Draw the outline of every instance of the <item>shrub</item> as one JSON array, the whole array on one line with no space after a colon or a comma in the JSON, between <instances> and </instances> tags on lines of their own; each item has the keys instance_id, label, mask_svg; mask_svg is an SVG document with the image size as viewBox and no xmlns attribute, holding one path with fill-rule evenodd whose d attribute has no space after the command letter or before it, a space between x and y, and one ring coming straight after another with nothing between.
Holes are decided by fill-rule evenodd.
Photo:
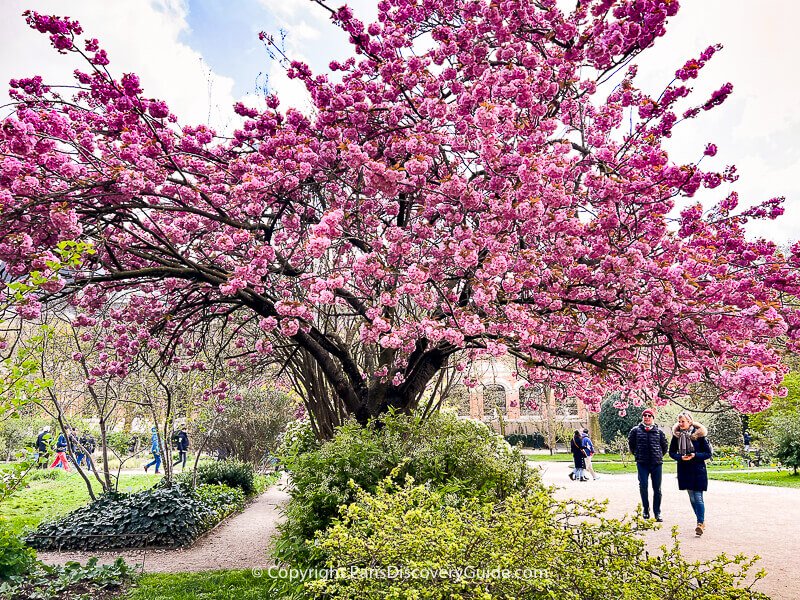
<instances>
[{"instance_id":1,"label":"shrub","mask_svg":"<svg viewBox=\"0 0 800 600\"><path fill-rule=\"evenodd\" d=\"M177 484L176 486L155 488L131 494L105 494L89 505L80 508L56 521L43 524L25 540L28 544L40 550L96 550L100 549L151 546L176 547L188 544L227 515L244 507L244 495L242 491L224 486L200 486L195 492Z\"/></svg>"},{"instance_id":2,"label":"shrub","mask_svg":"<svg viewBox=\"0 0 800 600\"><path fill-rule=\"evenodd\" d=\"M730 409L711 415L708 421L708 438L710 442L716 446L737 446L741 447L743 444L743 431L741 414L734 409Z\"/></svg>"},{"instance_id":3,"label":"shrub","mask_svg":"<svg viewBox=\"0 0 800 600\"><path fill-rule=\"evenodd\" d=\"M13 576L26 574L36 560L36 554L34 550L27 547L21 539L10 530L2 520L0 520L0 581L4 581Z\"/></svg>"},{"instance_id":4,"label":"shrub","mask_svg":"<svg viewBox=\"0 0 800 600\"><path fill-rule=\"evenodd\" d=\"M343 508L341 519L315 539L314 551L328 569L339 569L340 576L306 582L308 597L324 597L330 600L354 600L364 598L427 598L431 600L509 598L578 600L588 598L607 598L657 600L667 597L677 600L724 598L733 599L767 599L764 595L742 586L753 562L742 556L730 558L723 556L704 562L690 563L681 556L675 531L672 546L647 555L641 531L654 527L645 520L623 521L603 518L601 503L556 502L548 490L540 488L523 495L514 494L501 503L482 498L468 498L458 508L447 506L442 494L408 480L400 489L385 481L373 494L358 489L355 503Z\"/></svg>"},{"instance_id":5,"label":"shrub","mask_svg":"<svg viewBox=\"0 0 800 600\"><path fill-rule=\"evenodd\" d=\"M770 435L771 439L770 452L783 465L793 469L795 476L800 468L800 413L784 413L772 418L770 422Z\"/></svg>"},{"instance_id":6,"label":"shrub","mask_svg":"<svg viewBox=\"0 0 800 600\"><path fill-rule=\"evenodd\" d=\"M337 515L339 506L352 502L355 497L352 483L372 492L381 480L391 473L402 480L406 475L443 492L450 504L457 504L460 498L473 496L502 499L512 493L526 488L533 480L534 475L517 449L512 449L501 436L482 423L460 419L450 413L436 413L424 421L412 416L387 415L382 422L363 427L351 421L338 429L333 439L314 450L282 457L292 476L291 500L285 510L287 519L280 527L281 534L276 544L276 558L294 564L304 564L311 559L305 543L318 530L326 528Z\"/></svg>"},{"instance_id":7,"label":"shrub","mask_svg":"<svg viewBox=\"0 0 800 600\"><path fill-rule=\"evenodd\" d=\"M222 484L232 488L237 488L243 491L246 496L252 495L255 490L255 474L252 464L234 459L228 459L229 460L216 461L203 464L197 469L197 482L200 484Z\"/></svg>"},{"instance_id":8,"label":"shrub","mask_svg":"<svg viewBox=\"0 0 800 600\"><path fill-rule=\"evenodd\" d=\"M298 419L288 423L281 437L280 442L274 453L280 457L293 457L319 448L319 443L313 431L310 421L307 419Z\"/></svg>"}]
</instances>

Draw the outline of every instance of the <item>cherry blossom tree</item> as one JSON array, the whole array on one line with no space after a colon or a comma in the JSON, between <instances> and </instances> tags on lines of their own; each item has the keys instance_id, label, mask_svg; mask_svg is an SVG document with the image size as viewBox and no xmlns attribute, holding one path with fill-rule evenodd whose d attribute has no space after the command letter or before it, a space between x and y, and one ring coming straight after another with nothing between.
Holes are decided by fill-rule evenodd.
<instances>
[{"instance_id":1,"label":"cherry blossom tree","mask_svg":"<svg viewBox=\"0 0 800 600\"><path fill-rule=\"evenodd\" d=\"M273 94L258 108L236 104L242 125L228 138L201 124L183 124L164 101L147 97L136 74L113 75L106 51L72 19L26 12L28 25L48 36L57 52L86 59L70 87L56 87L35 76L11 81L15 107L0 127L0 258L5 289L37 279L37 291L14 303L17 314L30 319L55 300L67 298L74 308L76 326L96 325L96 311L110 305L109 339L96 372L123 377L142 348L192 356L199 331L228 332L231 366L279 358L293 374L324 433L348 415L364 421L391 408L413 410L428 384L444 367L463 371L475 357L513 355L523 377L564 390L596 409L606 392L663 403L705 380L718 387L726 401L745 413L762 410L781 389L781 350L798 345L799 243L786 253L767 240L745 238L746 222L781 215L781 198L741 211L732 192L707 211L693 198L696 191L736 180L735 167L716 170L700 166L716 154L714 143L700 149L695 163L675 164L662 146L675 128L722 104L733 90L728 82L707 98L693 99L691 84L720 47L712 45L690 60L680 57L661 94L651 97L636 86L635 58L661 37L680 4L675 0L591 0L565 14L553 0L380 0L378 21L365 26L347 7L335 9L315 0L350 37L354 55L322 75L284 56L288 75L305 83L314 106L310 114L282 108ZM67 241L84 244L83 261L64 271L57 249Z\"/></svg>"}]
</instances>

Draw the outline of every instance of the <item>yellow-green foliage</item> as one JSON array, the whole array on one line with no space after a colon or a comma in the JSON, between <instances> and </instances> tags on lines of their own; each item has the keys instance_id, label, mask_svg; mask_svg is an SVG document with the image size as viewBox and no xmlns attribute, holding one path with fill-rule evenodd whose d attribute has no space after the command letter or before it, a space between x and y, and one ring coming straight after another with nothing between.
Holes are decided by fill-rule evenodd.
<instances>
[{"instance_id":1,"label":"yellow-green foliage","mask_svg":"<svg viewBox=\"0 0 800 600\"><path fill-rule=\"evenodd\" d=\"M367 491L374 491L381 480L393 472L400 482L407 475L442 492L449 503L458 504L461 498L475 496L501 500L513 493L525 489L536 477L518 450L510 447L501 436L481 423L460 420L453 414L437 413L425 420L405 415L386 415L380 423L363 427L352 421L338 428L334 438L318 447L300 453L281 457L292 478L291 500L285 511L287 519L280 527L281 535L276 544L276 556L280 561L295 565L307 565L309 561L305 541L312 538L315 532L327 528L337 515L340 507L356 499L351 481Z\"/></svg>"},{"instance_id":2,"label":"yellow-green foliage","mask_svg":"<svg viewBox=\"0 0 800 600\"><path fill-rule=\"evenodd\" d=\"M475 497L466 499L458 508L446 505L441 494L409 479L399 488L387 478L373 494L357 489L356 501L343 509L340 520L314 540L314 549L328 569L338 569L337 576L306 582L309 597L323 597L330 600L383 599L481 600L518 598L573 600L602 599L670 600L766 598L741 587L752 562L744 557L721 557L705 563L689 563L681 557L677 542L657 555L647 557L640 532L654 526L643 520L621 521L603 518L604 505L596 502L579 503L555 501L550 490L538 486L524 494L514 494L500 502Z\"/></svg>"}]
</instances>

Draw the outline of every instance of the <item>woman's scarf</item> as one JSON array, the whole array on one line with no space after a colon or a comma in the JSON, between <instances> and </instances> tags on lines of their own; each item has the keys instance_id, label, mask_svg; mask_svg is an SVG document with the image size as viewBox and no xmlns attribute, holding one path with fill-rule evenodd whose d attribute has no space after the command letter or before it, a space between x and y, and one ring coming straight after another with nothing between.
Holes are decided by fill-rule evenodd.
<instances>
[{"instance_id":1,"label":"woman's scarf","mask_svg":"<svg viewBox=\"0 0 800 600\"><path fill-rule=\"evenodd\" d=\"M678 428L677 436L678 434L678 451L680 455L684 455L693 454L695 450L691 438L691 429L682 430Z\"/></svg>"}]
</instances>

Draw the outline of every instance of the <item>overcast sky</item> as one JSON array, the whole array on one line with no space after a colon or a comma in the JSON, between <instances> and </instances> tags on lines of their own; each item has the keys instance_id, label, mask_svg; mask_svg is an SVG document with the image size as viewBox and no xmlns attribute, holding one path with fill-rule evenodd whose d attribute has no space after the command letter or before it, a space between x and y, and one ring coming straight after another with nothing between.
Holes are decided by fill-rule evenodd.
<instances>
[{"instance_id":1,"label":"overcast sky","mask_svg":"<svg viewBox=\"0 0 800 600\"><path fill-rule=\"evenodd\" d=\"M66 14L80 21L88 35L98 38L108 51L114 73L138 72L148 96L164 98L183 123L210 122L221 130L231 123L231 104L243 98L253 103L266 87L278 93L284 106L308 107L302 88L286 79L280 67L268 57L257 33L286 31L285 47L290 56L308 62L316 72L324 72L330 60L349 56L345 37L332 26L324 10L305 0L0 0L0 80L4 85L10 78L42 74L47 82L71 83L71 72L77 65L51 49L46 37L27 28L20 14L26 7L48 14ZM713 166L736 164L741 177L734 186L746 206L777 196L786 196L786 214L777 221L750 227L750 235L766 237L782 244L800 239L800 79L795 63L800 53L800 37L795 28L800 19L800 3L796 0L683 0L680 12L669 24L668 34L641 58L639 84L656 94L670 80L676 68L714 42L725 46L704 71L696 88L698 101L729 80L735 85L732 97L722 106L679 128L668 146L675 161L696 160L707 142L715 142L720 149ZM374 20L377 0L352 0L348 3L364 22ZM721 187L704 195L703 200L711 203L731 191Z\"/></svg>"}]
</instances>

